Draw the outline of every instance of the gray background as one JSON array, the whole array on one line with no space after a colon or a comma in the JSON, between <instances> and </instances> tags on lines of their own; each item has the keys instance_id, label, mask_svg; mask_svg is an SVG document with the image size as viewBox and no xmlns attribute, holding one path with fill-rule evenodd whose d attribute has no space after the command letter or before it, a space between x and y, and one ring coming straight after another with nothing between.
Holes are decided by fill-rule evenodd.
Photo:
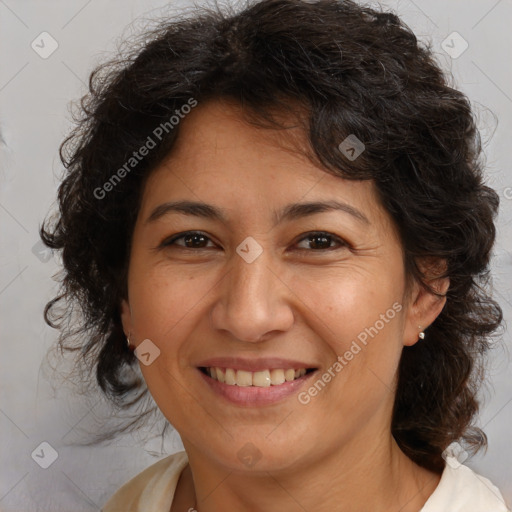
<instances>
[{"instance_id":1,"label":"gray background","mask_svg":"<svg viewBox=\"0 0 512 512\"><path fill-rule=\"evenodd\" d=\"M0 511L96 511L123 482L163 456L183 448L175 432L167 438L162 453L159 440L137 435L120 436L112 445L87 448L72 445L83 427L93 428L94 421L104 409L100 397L79 397L64 385L55 391L48 383L41 364L45 353L58 335L43 322L42 309L57 288L52 277L60 267L57 258L33 248L38 241L38 226L53 204L62 169L56 150L70 127L69 102L82 96L90 71L114 51L121 35L139 31L145 22L132 23L137 18L153 18L163 13L162 6L179 11L187 2L167 4L164 0L76 0L70 1L0 0L0 127L4 143L0 145L0 260L1 368L0 440L2 452L0 487ZM440 63L453 74L454 84L468 95L476 109L485 144L488 181L500 194L499 236L494 264L496 293L509 324L512 312L512 187L510 140L512 132L511 36L512 4L511 0L479 0L389 1L380 3L397 11L421 39L431 39ZM482 392L485 403L479 419L489 438L489 450L465 463L494 482L501 489L508 503L512 503L512 450L511 435L512 405L511 334L505 330L503 346L495 351L490 362L490 383ZM470 44L464 53L452 59L440 44L455 30ZM57 41L58 49L44 60L30 45L45 30ZM52 451L41 442L48 442L58 457L46 470L39 466L31 456L34 451L48 462ZM47 38L44 49L51 48ZM454 50L462 47L454 41ZM153 426L149 434L158 432Z\"/></svg>"}]
</instances>

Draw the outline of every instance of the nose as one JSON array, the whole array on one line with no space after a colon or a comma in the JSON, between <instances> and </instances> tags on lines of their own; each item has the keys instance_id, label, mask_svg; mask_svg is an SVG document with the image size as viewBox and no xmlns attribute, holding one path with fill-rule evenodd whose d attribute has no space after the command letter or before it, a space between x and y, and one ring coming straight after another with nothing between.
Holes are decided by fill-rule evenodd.
<instances>
[{"instance_id":1,"label":"nose","mask_svg":"<svg viewBox=\"0 0 512 512\"><path fill-rule=\"evenodd\" d=\"M270 335L287 331L293 325L294 317L290 299L293 294L281 277L276 264L272 262L269 251L264 250L253 262L249 263L237 253L233 254L230 269L220 283L218 299L211 310L211 321L214 329L227 332L237 340L247 342L265 341Z\"/></svg>"}]
</instances>

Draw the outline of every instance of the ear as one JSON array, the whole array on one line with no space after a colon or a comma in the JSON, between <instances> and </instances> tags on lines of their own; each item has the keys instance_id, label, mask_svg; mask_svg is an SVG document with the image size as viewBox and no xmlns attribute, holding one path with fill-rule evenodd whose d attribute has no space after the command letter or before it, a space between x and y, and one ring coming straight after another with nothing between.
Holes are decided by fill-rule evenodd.
<instances>
[{"instance_id":1,"label":"ear","mask_svg":"<svg viewBox=\"0 0 512 512\"><path fill-rule=\"evenodd\" d=\"M416 280L411 287L405 319L403 343L406 346L414 345L419 339L419 333L429 327L435 320L441 312L446 302L446 293L449 287L450 282L448 277L440 277L447 267L446 260L434 259L423 259L418 265L425 278L426 283L443 296L442 298L429 291Z\"/></svg>"},{"instance_id":2,"label":"ear","mask_svg":"<svg viewBox=\"0 0 512 512\"><path fill-rule=\"evenodd\" d=\"M127 300L123 299L121 303L121 319L123 327L124 334L128 337L133 331L131 309Z\"/></svg>"}]
</instances>

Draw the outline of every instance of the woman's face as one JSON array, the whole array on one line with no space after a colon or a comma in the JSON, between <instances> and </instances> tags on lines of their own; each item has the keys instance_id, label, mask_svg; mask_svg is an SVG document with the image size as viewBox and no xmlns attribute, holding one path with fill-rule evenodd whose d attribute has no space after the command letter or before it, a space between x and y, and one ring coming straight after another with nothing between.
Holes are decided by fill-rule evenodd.
<instances>
[{"instance_id":1,"label":"woman's face","mask_svg":"<svg viewBox=\"0 0 512 512\"><path fill-rule=\"evenodd\" d=\"M419 325L428 326L443 307L414 284L409 301L405 301L405 278L402 248L388 213L379 204L373 182L344 180L322 171L301 155L283 148L285 132L263 130L244 123L235 104L211 102L197 106L181 123L179 140L171 155L156 169L147 182L134 232L129 272L129 304L123 301L122 316L124 329L137 349L141 369L149 389L159 408L180 434L188 452L194 450L224 466L237 469L285 469L297 462L309 463L343 449L368 448L374 440L389 436L397 370L402 348L418 341ZM187 213L161 205L183 201L201 203ZM199 368L207 366L222 367L219 377L231 383L214 380ZM340 208L298 207L306 203L325 203L337 201ZM312 371L289 382L301 367ZM300 141L300 131L288 130ZM187 237L188 231L201 232ZM176 234L184 235L169 243Z\"/></svg>"}]
</instances>

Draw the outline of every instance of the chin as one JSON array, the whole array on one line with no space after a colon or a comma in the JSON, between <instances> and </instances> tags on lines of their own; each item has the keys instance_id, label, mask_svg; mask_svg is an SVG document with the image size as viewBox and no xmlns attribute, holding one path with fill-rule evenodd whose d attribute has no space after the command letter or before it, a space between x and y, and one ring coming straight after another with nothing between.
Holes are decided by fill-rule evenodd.
<instances>
[{"instance_id":1,"label":"chin","mask_svg":"<svg viewBox=\"0 0 512 512\"><path fill-rule=\"evenodd\" d=\"M210 445L208 452L220 464L226 467L229 471L258 473L275 472L287 470L305 457L307 458L307 454L297 450L297 447L303 448L304 445L298 441L289 440L278 445L265 438L265 434L252 437L246 435L232 441L228 444L216 449ZM266 435L270 431L266 428Z\"/></svg>"}]
</instances>

